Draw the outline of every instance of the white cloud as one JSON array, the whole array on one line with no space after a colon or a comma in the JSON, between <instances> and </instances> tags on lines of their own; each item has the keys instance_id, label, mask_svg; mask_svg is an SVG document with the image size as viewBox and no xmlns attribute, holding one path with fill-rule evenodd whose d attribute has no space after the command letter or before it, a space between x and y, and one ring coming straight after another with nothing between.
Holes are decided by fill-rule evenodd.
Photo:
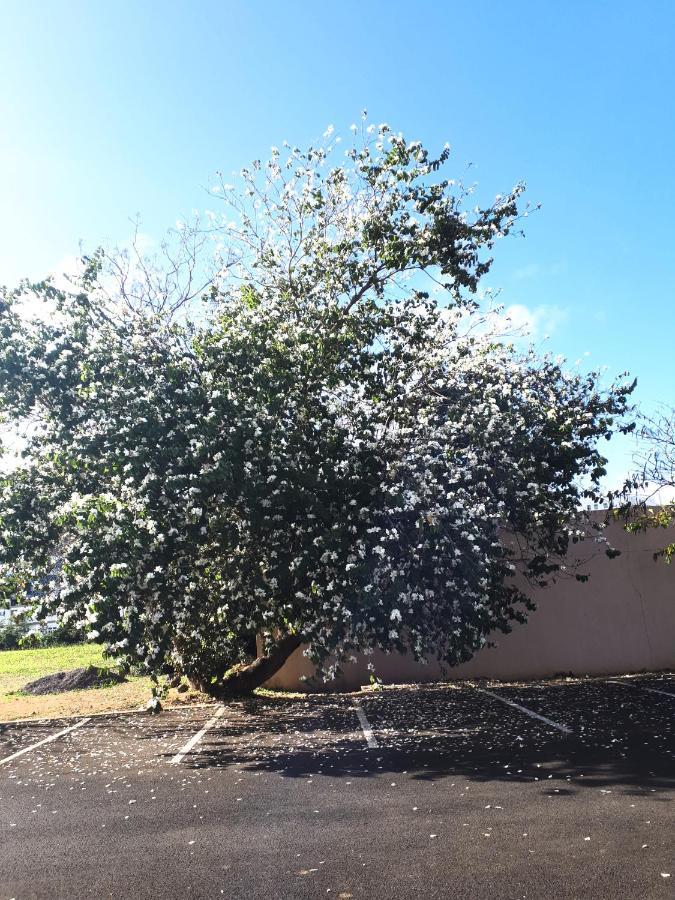
<instances>
[{"instance_id":1,"label":"white cloud","mask_svg":"<svg viewBox=\"0 0 675 900\"><path fill-rule=\"evenodd\" d=\"M652 483L646 483L634 494L634 499L639 500L646 500L649 506L656 506L669 505L675 503L675 486L669 485L659 487Z\"/></svg>"},{"instance_id":2,"label":"white cloud","mask_svg":"<svg viewBox=\"0 0 675 900\"><path fill-rule=\"evenodd\" d=\"M132 284L136 281L143 281L144 274L137 257L149 254L158 247L157 241L149 234L138 231L132 237L110 249L111 254L128 254L127 275L128 284ZM49 268L48 275L56 289L67 291L76 289L75 279L83 273L82 253L78 255L66 255ZM18 303L19 312L28 319L38 319L44 321L51 321L56 313L55 305L43 299L37 299L33 294L25 294ZM117 285L116 280L104 271L99 275L99 283L114 295Z\"/></svg>"},{"instance_id":3,"label":"white cloud","mask_svg":"<svg viewBox=\"0 0 675 900\"><path fill-rule=\"evenodd\" d=\"M537 263L531 263L514 271L513 277L518 280L528 280L536 277L541 271L541 266Z\"/></svg>"},{"instance_id":4,"label":"white cloud","mask_svg":"<svg viewBox=\"0 0 675 900\"><path fill-rule=\"evenodd\" d=\"M56 314L56 307L54 303L31 293L27 293L20 298L17 304L19 313L27 319L37 319L45 322L52 321ZM66 290L74 288L71 279L82 272L82 263L79 256L65 256L50 269L48 275L57 289Z\"/></svg>"},{"instance_id":5,"label":"white cloud","mask_svg":"<svg viewBox=\"0 0 675 900\"><path fill-rule=\"evenodd\" d=\"M529 263L513 271L512 277L517 280L531 280L536 278L557 276L563 274L567 271L567 264L565 260L561 260L545 265L538 263Z\"/></svg>"},{"instance_id":6,"label":"white cloud","mask_svg":"<svg viewBox=\"0 0 675 900\"><path fill-rule=\"evenodd\" d=\"M57 264L52 267L49 273L56 288L65 290L72 289L72 279L82 273L83 269L82 261L80 256L68 255L59 260Z\"/></svg>"},{"instance_id":7,"label":"white cloud","mask_svg":"<svg viewBox=\"0 0 675 900\"><path fill-rule=\"evenodd\" d=\"M504 332L512 331L519 335L525 336L533 341L552 335L569 317L569 310L555 305L541 305L534 307L529 307L524 304L512 304L504 308L501 316L504 321Z\"/></svg>"}]
</instances>

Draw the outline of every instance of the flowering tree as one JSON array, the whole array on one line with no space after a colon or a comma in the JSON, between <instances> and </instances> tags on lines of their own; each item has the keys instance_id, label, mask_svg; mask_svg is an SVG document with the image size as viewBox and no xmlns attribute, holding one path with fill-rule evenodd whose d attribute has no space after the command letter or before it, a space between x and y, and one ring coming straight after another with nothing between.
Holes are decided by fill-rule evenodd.
<instances>
[{"instance_id":1,"label":"flowering tree","mask_svg":"<svg viewBox=\"0 0 675 900\"><path fill-rule=\"evenodd\" d=\"M626 520L626 530L633 532L643 532L650 528L670 528L675 522L675 501L672 496L675 489L675 408L663 407L656 416L643 418L639 434L641 448L637 460L640 465L640 470L627 485L626 491L638 488L645 495L638 503L626 502L619 510ZM675 542L671 541L655 553L655 558L662 558L669 564L675 556Z\"/></svg>"},{"instance_id":2,"label":"flowering tree","mask_svg":"<svg viewBox=\"0 0 675 900\"><path fill-rule=\"evenodd\" d=\"M346 164L330 165L336 141L303 152L288 146L242 173L243 188L218 184L226 215L210 214L217 264L202 313L189 316L180 302L116 303L102 253L95 256L70 292L48 283L23 286L0 299L0 407L7 421L35 421L22 461L0 484L1 572L5 595L43 584L41 606L80 624L114 656L142 663L153 673L178 670L215 697L251 689L271 675L299 645L328 673L354 651L395 650L454 663L468 658L494 628L506 631L532 607L532 600L508 579L518 565L535 587L555 574L570 542L582 536L581 500L595 498L605 465L596 443L623 425L631 386L620 382L601 392L596 375L568 374L557 361L518 351L488 328L474 297L495 241L515 228L522 185L485 208L464 209L470 191L438 176L449 150L436 157L382 125L348 150ZM21 314L20 300L28 291L52 312L32 320ZM255 634L263 635L263 654L252 663L244 651Z\"/></svg>"}]
</instances>

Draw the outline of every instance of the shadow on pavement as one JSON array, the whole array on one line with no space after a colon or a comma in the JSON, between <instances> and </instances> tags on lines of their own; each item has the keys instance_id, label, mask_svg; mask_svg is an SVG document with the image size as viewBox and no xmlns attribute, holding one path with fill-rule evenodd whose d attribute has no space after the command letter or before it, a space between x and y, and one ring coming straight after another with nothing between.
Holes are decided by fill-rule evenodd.
<instances>
[{"instance_id":1,"label":"shadow on pavement","mask_svg":"<svg viewBox=\"0 0 675 900\"><path fill-rule=\"evenodd\" d=\"M256 698L228 707L219 728L208 734L199 751L184 761L193 769L233 767L246 772L265 771L296 779L317 773L334 777L368 778L385 773L404 773L418 781L463 777L477 782L540 783L542 792L570 797L587 788L641 795L675 788L674 744L671 709L664 710L659 740L651 742L631 703L604 710L604 720L594 703L584 710L584 696L570 695L569 709L558 708L575 727L570 736L469 689L457 691L442 687L391 690L359 697L379 743L379 748L367 748L350 698L338 695L303 700ZM633 703L652 703L636 696Z\"/></svg>"}]
</instances>

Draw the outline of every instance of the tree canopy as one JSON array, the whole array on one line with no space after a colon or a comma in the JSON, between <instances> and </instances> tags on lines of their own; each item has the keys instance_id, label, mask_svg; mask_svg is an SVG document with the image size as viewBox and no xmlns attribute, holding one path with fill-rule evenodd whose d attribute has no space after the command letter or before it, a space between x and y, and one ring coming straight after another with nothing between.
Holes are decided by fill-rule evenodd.
<instances>
[{"instance_id":1,"label":"tree canopy","mask_svg":"<svg viewBox=\"0 0 675 900\"><path fill-rule=\"evenodd\" d=\"M675 408L663 406L655 416L643 416L639 434L639 451L636 458L641 468L627 484L623 497L636 489L643 495L639 502L625 502L619 510L627 521L626 527L629 532L643 532L651 528L669 529L675 522L675 412ZM675 541L669 541L654 556L670 563L675 555Z\"/></svg>"},{"instance_id":2,"label":"tree canopy","mask_svg":"<svg viewBox=\"0 0 675 900\"><path fill-rule=\"evenodd\" d=\"M471 190L440 176L449 149L436 156L383 125L365 131L336 163L340 145L329 132L321 147L273 149L271 159L242 171L238 188L220 182L216 192L226 206L197 232L213 244L216 263L197 313L178 297L151 296L147 278L134 293L102 251L92 256L71 290L46 282L4 291L0 303L0 410L7 423L34 422L21 462L0 482L0 570L5 596L39 586L42 607L78 624L113 654L157 673L178 670L215 695L260 682L300 644L329 675L350 654L381 648L454 663L468 658L495 628L506 631L532 607L532 594L517 588L511 577L518 566L535 589L558 571L569 544L583 536L582 504L597 500L605 463L597 442L631 426L625 419L631 385L622 380L602 390L598 373L569 372L560 360L520 351L489 323L477 294L496 241L518 228L522 184L485 207L468 208ZM256 633L264 638L262 663L232 671ZM31 318L21 307L27 294L50 314Z\"/></svg>"}]
</instances>

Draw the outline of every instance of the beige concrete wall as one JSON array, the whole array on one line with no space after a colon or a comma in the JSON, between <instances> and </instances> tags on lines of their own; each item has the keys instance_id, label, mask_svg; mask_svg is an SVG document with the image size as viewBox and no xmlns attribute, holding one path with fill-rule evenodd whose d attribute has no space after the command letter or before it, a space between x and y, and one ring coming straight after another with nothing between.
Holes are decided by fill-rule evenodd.
<instances>
[{"instance_id":1,"label":"beige concrete wall","mask_svg":"<svg viewBox=\"0 0 675 900\"><path fill-rule=\"evenodd\" d=\"M644 535L628 535L616 523L606 531L610 542L622 552L621 557L611 560L591 542L583 542L584 554L595 554L585 569L591 576L586 584L565 578L547 588L531 594L539 605L526 625L515 625L512 634L491 636L498 646L479 651L470 662L454 667L445 676L437 664L418 665L408 656L379 653L346 666L342 678L325 685L307 685L299 676L313 676L314 669L299 649L267 684L278 689L353 689L369 682L368 661L374 662L376 673L386 684L480 677L507 679L525 679L571 673L576 675L622 673L675 668L675 565L653 560L654 550L675 539L672 529L651 531Z\"/></svg>"}]
</instances>

